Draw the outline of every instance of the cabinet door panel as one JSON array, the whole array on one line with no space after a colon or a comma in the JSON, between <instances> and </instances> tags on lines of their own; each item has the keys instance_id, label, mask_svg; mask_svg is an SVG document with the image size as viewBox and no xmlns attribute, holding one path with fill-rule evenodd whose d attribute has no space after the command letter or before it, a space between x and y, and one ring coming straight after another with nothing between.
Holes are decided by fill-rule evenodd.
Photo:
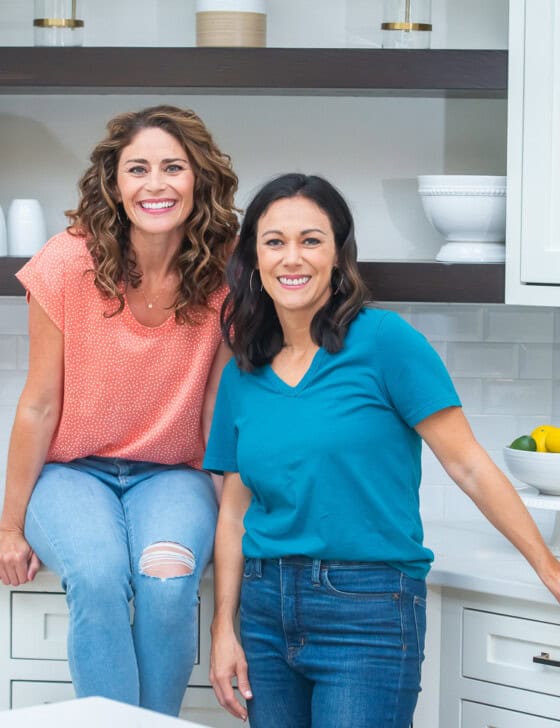
<instances>
[{"instance_id":1,"label":"cabinet door panel","mask_svg":"<svg viewBox=\"0 0 560 728\"><path fill-rule=\"evenodd\" d=\"M75 698L73 687L71 682L30 681L17 680L11 681L11 708L14 709L28 707L43 704L59 702L70 700Z\"/></svg>"},{"instance_id":2,"label":"cabinet door panel","mask_svg":"<svg viewBox=\"0 0 560 728\"><path fill-rule=\"evenodd\" d=\"M542 622L469 609L463 611L463 649L462 674L467 677L552 695L558 695L560 682L560 668L534 663L533 658L543 652L549 653L552 659L560 660L560 625Z\"/></svg>"},{"instance_id":3,"label":"cabinet door panel","mask_svg":"<svg viewBox=\"0 0 560 728\"><path fill-rule=\"evenodd\" d=\"M560 284L560 94L560 55L558 39L560 39L560 9L557 2L546 0L531 0L526 16L525 43L523 165L523 191L521 279L524 283L543 283Z\"/></svg>"},{"instance_id":4,"label":"cabinet door panel","mask_svg":"<svg viewBox=\"0 0 560 728\"><path fill-rule=\"evenodd\" d=\"M560 721L539 717L527 715L527 714L468 701L462 701L461 728L558 728Z\"/></svg>"},{"instance_id":5,"label":"cabinet door panel","mask_svg":"<svg viewBox=\"0 0 560 728\"><path fill-rule=\"evenodd\" d=\"M11 652L14 658L67 660L66 645L68 622L68 613L64 595L28 592L13 592L12 597L12 612L11 616L12 636Z\"/></svg>"}]
</instances>

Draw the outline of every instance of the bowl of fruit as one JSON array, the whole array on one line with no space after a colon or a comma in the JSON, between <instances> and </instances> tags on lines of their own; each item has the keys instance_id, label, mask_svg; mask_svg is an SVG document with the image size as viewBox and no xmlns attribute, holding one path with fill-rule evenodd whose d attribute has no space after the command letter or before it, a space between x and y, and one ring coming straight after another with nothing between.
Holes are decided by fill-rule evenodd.
<instances>
[{"instance_id":1,"label":"bowl of fruit","mask_svg":"<svg viewBox=\"0 0 560 728\"><path fill-rule=\"evenodd\" d=\"M518 437L508 446L503 449L505 462L510 473L518 480L526 484L537 488L541 493L549 495L560 495L560 427L549 425L540 425L529 434Z\"/></svg>"}]
</instances>

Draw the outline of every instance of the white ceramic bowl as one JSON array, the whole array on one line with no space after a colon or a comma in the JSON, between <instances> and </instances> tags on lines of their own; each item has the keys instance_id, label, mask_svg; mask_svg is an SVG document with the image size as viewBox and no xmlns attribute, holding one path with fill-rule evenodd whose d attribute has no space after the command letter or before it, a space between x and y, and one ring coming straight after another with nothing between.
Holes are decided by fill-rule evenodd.
<instances>
[{"instance_id":1,"label":"white ceramic bowl","mask_svg":"<svg viewBox=\"0 0 560 728\"><path fill-rule=\"evenodd\" d=\"M436 256L436 260L447 262L503 262L505 258L506 186L506 176L474 175L420 175L418 179L418 189L426 216L437 231L446 238L446 243Z\"/></svg>"},{"instance_id":2,"label":"white ceramic bowl","mask_svg":"<svg viewBox=\"0 0 560 728\"><path fill-rule=\"evenodd\" d=\"M536 452L518 450L507 447L503 447L504 459L508 469L515 478L538 489L541 493L551 495L560 495L560 453Z\"/></svg>"}]
</instances>

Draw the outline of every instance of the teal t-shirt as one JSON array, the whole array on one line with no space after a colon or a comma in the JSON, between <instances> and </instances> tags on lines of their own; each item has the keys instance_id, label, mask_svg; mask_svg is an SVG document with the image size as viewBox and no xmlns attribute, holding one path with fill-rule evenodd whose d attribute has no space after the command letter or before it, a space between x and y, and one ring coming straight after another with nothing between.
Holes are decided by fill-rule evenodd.
<instances>
[{"instance_id":1,"label":"teal t-shirt","mask_svg":"<svg viewBox=\"0 0 560 728\"><path fill-rule=\"evenodd\" d=\"M320 347L303 379L294 387L287 385L267 364L251 373L241 371L232 359L222 374L204 466L214 472L239 472L243 483L252 491L252 499L244 520L243 554L248 557L269 559L298 554L320 559L385 562L416 578L425 577L434 554L423 546L423 532L419 511L419 488L421 476L421 439L413 428L426 417L448 406L460 406L460 401L444 365L427 340L395 313L365 307L350 325L342 351L332 355Z\"/></svg>"}]
</instances>

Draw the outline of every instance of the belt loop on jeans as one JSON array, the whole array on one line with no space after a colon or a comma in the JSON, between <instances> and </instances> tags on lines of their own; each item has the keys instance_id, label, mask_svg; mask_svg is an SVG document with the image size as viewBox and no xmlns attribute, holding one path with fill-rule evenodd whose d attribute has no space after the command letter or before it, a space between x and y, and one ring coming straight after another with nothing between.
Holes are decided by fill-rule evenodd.
<instances>
[{"instance_id":1,"label":"belt loop on jeans","mask_svg":"<svg viewBox=\"0 0 560 728\"><path fill-rule=\"evenodd\" d=\"M258 578L262 577L262 559L258 558L254 558L256 559L253 559L254 573L255 577L259 577Z\"/></svg>"},{"instance_id":2,"label":"belt loop on jeans","mask_svg":"<svg viewBox=\"0 0 560 728\"><path fill-rule=\"evenodd\" d=\"M316 586L320 585L320 581L321 559L314 559L312 563L312 585Z\"/></svg>"}]
</instances>

